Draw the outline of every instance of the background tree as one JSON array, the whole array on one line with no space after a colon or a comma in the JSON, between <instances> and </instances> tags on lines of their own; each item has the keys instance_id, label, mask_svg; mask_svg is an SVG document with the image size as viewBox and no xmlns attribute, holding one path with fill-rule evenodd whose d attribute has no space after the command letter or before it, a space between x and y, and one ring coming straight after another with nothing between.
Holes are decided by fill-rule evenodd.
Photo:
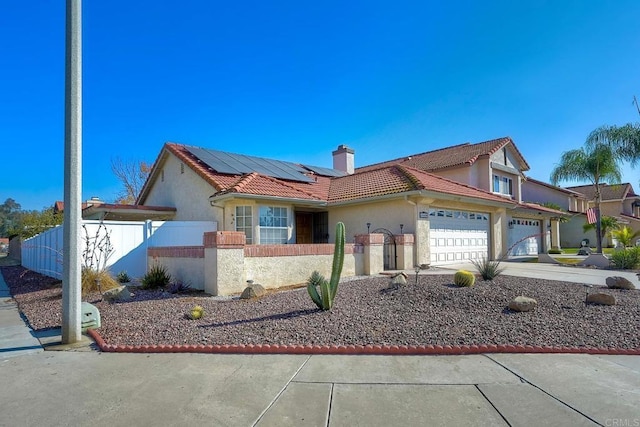
<instances>
[{"instance_id":1,"label":"background tree","mask_svg":"<svg viewBox=\"0 0 640 427\"><path fill-rule=\"evenodd\" d=\"M619 163L620 159L611 145L600 143L588 143L582 148L568 151L563 153L561 157L560 162L551 172L551 181L553 185L557 185L561 181L568 181L589 182L593 185L595 194L596 221L597 253L602 253L601 217L600 212L601 197L600 186L606 180L610 181L610 184L618 184L621 180L621 175Z\"/></svg>"},{"instance_id":2,"label":"background tree","mask_svg":"<svg viewBox=\"0 0 640 427\"><path fill-rule=\"evenodd\" d=\"M18 221L15 228L12 230L12 234L21 236L24 239L34 236L63 223L63 214L56 212L52 207L46 208L46 207L39 211L35 210L27 211L21 211L18 216Z\"/></svg>"},{"instance_id":3,"label":"background tree","mask_svg":"<svg viewBox=\"0 0 640 427\"><path fill-rule=\"evenodd\" d=\"M620 160L628 161L634 168L640 159L640 124L633 124L629 123L622 126L603 126L593 131L587 139L587 145L594 146L601 144L609 145L613 149L615 154Z\"/></svg>"},{"instance_id":4,"label":"background tree","mask_svg":"<svg viewBox=\"0 0 640 427\"><path fill-rule=\"evenodd\" d=\"M8 197L0 207L0 237L10 237L12 234L12 232L18 224L19 216L18 218L21 209L21 205L17 203L14 199Z\"/></svg>"},{"instance_id":5,"label":"background tree","mask_svg":"<svg viewBox=\"0 0 640 427\"><path fill-rule=\"evenodd\" d=\"M116 197L116 203L127 204L134 204L151 170L151 165L143 161L133 161L129 160L125 161L118 157L111 160L111 167L112 171L122 184L123 189Z\"/></svg>"}]
</instances>

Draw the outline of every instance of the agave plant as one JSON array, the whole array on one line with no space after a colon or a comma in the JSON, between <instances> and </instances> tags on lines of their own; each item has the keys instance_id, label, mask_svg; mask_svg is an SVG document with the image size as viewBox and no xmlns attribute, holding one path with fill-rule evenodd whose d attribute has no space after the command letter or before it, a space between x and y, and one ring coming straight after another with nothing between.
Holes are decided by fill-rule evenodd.
<instances>
[{"instance_id":1,"label":"agave plant","mask_svg":"<svg viewBox=\"0 0 640 427\"><path fill-rule=\"evenodd\" d=\"M343 222L336 223L336 235L332 269L331 278L328 282L318 271L314 271L307 282L307 289L310 296L314 303L322 310L329 310L332 308L334 299L336 294L344 261L345 229Z\"/></svg>"}]
</instances>

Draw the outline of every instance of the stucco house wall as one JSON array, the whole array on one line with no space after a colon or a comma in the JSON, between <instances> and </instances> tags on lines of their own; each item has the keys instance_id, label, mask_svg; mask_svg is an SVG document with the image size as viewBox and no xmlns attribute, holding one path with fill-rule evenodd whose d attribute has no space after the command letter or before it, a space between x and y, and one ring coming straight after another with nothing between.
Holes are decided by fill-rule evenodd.
<instances>
[{"instance_id":1,"label":"stucco house wall","mask_svg":"<svg viewBox=\"0 0 640 427\"><path fill-rule=\"evenodd\" d=\"M570 203L571 197L565 193L530 181L524 181L522 184L523 201L528 202L532 202L541 204L548 203L552 203L558 205L561 209L569 211L572 207Z\"/></svg>"},{"instance_id":2,"label":"stucco house wall","mask_svg":"<svg viewBox=\"0 0 640 427\"><path fill-rule=\"evenodd\" d=\"M580 244L583 239L588 239L590 247L595 247L597 239L595 231L589 231L585 233L583 230L583 226L587 221L585 214L577 214L569 218L567 222L560 223L560 237L561 247L580 247ZM605 241L602 243L606 245Z\"/></svg>"},{"instance_id":3,"label":"stucco house wall","mask_svg":"<svg viewBox=\"0 0 640 427\"><path fill-rule=\"evenodd\" d=\"M212 192L212 187L204 180L172 154L168 153L162 161L162 165L155 182L144 201L145 205L176 207L176 215L173 219L179 221L216 221L221 224L223 220L220 209L211 206L208 197Z\"/></svg>"}]
</instances>

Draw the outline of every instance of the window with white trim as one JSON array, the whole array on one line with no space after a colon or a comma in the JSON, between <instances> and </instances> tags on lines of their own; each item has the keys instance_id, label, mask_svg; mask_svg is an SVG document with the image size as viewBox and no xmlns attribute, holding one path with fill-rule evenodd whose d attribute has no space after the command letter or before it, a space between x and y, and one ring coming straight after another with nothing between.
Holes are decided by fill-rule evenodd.
<instances>
[{"instance_id":1,"label":"window with white trim","mask_svg":"<svg viewBox=\"0 0 640 427\"><path fill-rule=\"evenodd\" d=\"M493 192L501 194L509 195L513 196L513 182L511 178L505 176L493 175Z\"/></svg>"},{"instance_id":2,"label":"window with white trim","mask_svg":"<svg viewBox=\"0 0 640 427\"><path fill-rule=\"evenodd\" d=\"M268 206L260 206L259 211L260 239L260 244L286 244L288 241L288 208L284 207Z\"/></svg>"},{"instance_id":3,"label":"window with white trim","mask_svg":"<svg viewBox=\"0 0 640 427\"><path fill-rule=\"evenodd\" d=\"M253 244L253 231L252 206L236 206L235 211L235 230L238 231L244 232L246 237L246 244Z\"/></svg>"}]
</instances>

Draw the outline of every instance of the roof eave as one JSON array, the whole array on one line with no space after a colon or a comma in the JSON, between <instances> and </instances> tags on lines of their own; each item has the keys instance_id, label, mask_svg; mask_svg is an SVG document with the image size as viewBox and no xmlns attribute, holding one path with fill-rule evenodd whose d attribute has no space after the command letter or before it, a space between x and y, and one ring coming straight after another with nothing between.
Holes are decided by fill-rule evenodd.
<instances>
[{"instance_id":1,"label":"roof eave","mask_svg":"<svg viewBox=\"0 0 640 427\"><path fill-rule=\"evenodd\" d=\"M216 194L209 196L209 201L211 204L219 202L223 204L233 199L263 200L275 201L281 203L285 203L317 207L323 207L327 206L327 201L319 200L296 198L291 198L276 196L251 194L230 192L218 195Z\"/></svg>"}]
</instances>

